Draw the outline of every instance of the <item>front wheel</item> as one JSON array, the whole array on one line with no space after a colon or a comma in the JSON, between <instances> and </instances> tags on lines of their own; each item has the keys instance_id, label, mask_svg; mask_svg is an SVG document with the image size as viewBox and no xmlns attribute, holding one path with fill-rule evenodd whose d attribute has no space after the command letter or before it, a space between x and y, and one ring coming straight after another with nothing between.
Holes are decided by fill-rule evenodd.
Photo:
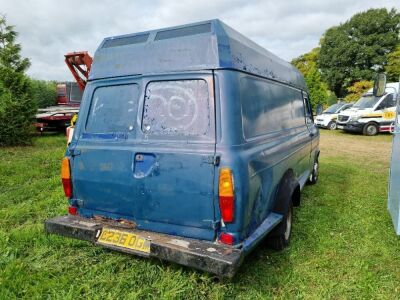
<instances>
[{"instance_id":1,"label":"front wheel","mask_svg":"<svg viewBox=\"0 0 400 300\"><path fill-rule=\"evenodd\" d=\"M327 127L329 130L336 130L337 126L337 123L335 121L331 121L331 123L330 121Z\"/></svg>"},{"instance_id":2,"label":"front wheel","mask_svg":"<svg viewBox=\"0 0 400 300\"><path fill-rule=\"evenodd\" d=\"M378 134L378 125L374 123L369 123L365 125L363 129L363 134L367 136L373 136Z\"/></svg>"}]
</instances>

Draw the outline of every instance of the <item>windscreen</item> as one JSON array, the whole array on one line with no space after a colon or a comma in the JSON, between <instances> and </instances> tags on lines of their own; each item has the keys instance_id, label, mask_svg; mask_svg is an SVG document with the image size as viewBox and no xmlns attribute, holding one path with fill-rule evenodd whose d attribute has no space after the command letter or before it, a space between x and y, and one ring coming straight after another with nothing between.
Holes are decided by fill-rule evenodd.
<instances>
[{"instance_id":1,"label":"windscreen","mask_svg":"<svg viewBox=\"0 0 400 300\"><path fill-rule=\"evenodd\" d=\"M131 131L135 128L137 111L137 103L139 93L138 84L126 84L128 85L123 85L100 87L94 91L92 99L89 113L86 125L86 132L91 133L127 133Z\"/></svg>"},{"instance_id":2,"label":"windscreen","mask_svg":"<svg viewBox=\"0 0 400 300\"><path fill-rule=\"evenodd\" d=\"M372 94L367 94L363 96L353 105L353 108L363 109L368 108L372 108L380 99L380 97L377 97Z\"/></svg>"},{"instance_id":3,"label":"windscreen","mask_svg":"<svg viewBox=\"0 0 400 300\"><path fill-rule=\"evenodd\" d=\"M142 131L148 135L161 135L195 137L207 136L210 131L210 114L209 93L206 81L202 80L179 80L175 81L163 81L151 82L147 85L145 97L142 125Z\"/></svg>"},{"instance_id":4,"label":"windscreen","mask_svg":"<svg viewBox=\"0 0 400 300\"><path fill-rule=\"evenodd\" d=\"M332 114L336 113L338 109L339 109L344 105L342 104L336 103L338 104L335 104L331 106L323 112L327 114Z\"/></svg>"},{"instance_id":5,"label":"windscreen","mask_svg":"<svg viewBox=\"0 0 400 300\"><path fill-rule=\"evenodd\" d=\"M69 101L72 102L81 102L82 97L83 93L78 86L77 83L70 83L69 96Z\"/></svg>"},{"instance_id":6,"label":"windscreen","mask_svg":"<svg viewBox=\"0 0 400 300\"><path fill-rule=\"evenodd\" d=\"M57 93L57 96L61 97L66 96L66 84L58 84L56 89Z\"/></svg>"}]
</instances>

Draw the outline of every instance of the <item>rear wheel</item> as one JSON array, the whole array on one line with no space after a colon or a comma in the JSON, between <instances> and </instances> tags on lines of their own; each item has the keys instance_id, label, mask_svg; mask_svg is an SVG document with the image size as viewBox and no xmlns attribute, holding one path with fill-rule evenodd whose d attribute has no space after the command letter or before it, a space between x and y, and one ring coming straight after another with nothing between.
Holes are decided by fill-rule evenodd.
<instances>
[{"instance_id":1,"label":"rear wheel","mask_svg":"<svg viewBox=\"0 0 400 300\"><path fill-rule=\"evenodd\" d=\"M374 123L369 123L365 125L363 129L363 134L367 136L373 136L378 134L378 125Z\"/></svg>"},{"instance_id":2,"label":"rear wheel","mask_svg":"<svg viewBox=\"0 0 400 300\"><path fill-rule=\"evenodd\" d=\"M316 184L318 180L319 172L319 162L318 157L314 160L313 169L308 180L308 183L311 185Z\"/></svg>"},{"instance_id":3,"label":"rear wheel","mask_svg":"<svg viewBox=\"0 0 400 300\"><path fill-rule=\"evenodd\" d=\"M266 245L270 248L276 250L282 250L289 245L292 230L293 214L293 204L290 199L287 210L285 214L281 223L275 228L273 230L270 234L266 240Z\"/></svg>"},{"instance_id":4,"label":"rear wheel","mask_svg":"<svg viewBox=\"0 0 400 300\"><path fill-rule=\"evenodd\" d=\"M331 123L330 121L327 127L329 130L336 130L337 126L337 123L335 121L331 121Z\"/></svg>"}]
</instances>

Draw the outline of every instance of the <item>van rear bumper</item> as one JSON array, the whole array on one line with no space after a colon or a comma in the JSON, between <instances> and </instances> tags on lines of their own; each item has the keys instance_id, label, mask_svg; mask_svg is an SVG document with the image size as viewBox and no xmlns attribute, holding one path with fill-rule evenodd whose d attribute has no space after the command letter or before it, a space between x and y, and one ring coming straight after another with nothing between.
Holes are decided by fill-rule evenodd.
<instances>
[{"instance_id":1,"label":"van rear bumper","mask_svg":"<svg viewBox=\"0 0 400 300\"><path fill-rule=\"evenodd\" d=\"M242 262L244 255L243 250L211 242L180 237L135 229L133 225L126 225L106 220L96 220L78 216L68 215L66 216L61 216L50 219L45 222L45 228L47 232L77 239L88 241L101 246L122 252L147 257L155 257L212 273L216 274L220 277L233 277ZM121 230L142 236L150 241L150 253L139 252L127 248L116 246L100 244L97 242L101 232L104 227Z\"/></svg>"}]
</instances>

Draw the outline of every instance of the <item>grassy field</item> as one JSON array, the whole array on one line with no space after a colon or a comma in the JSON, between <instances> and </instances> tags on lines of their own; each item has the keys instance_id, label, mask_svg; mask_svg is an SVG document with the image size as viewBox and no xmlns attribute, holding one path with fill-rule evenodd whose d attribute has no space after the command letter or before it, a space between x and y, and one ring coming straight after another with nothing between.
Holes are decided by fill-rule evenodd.
<instances>
[{"instance_id":1,"label":"grassy field","mask_svg":"<svg viewBox=\"0 0 400 300\"><path fill-rule=\"evenodd\" d=\"M400 297L400 240L395 235L387 210L387 180L391 141L389 134L371 137L333 132L322 131L320 181L316 186L307 186L302 193L302 206L296 209L292 243L284 252L275 252L261 245L245 261L237 276L231 281L219 281L211 275L161 261L142 259L94 247L88 243L44 234L43 223L46 218L65 213L67 204L60 185L59 168L65 145L65 136L49 136L37 138L33 147L0 149L0 299L27 298L75 299L79 298L110 299L126 298L209 299L306 298L363 299L368 298L391 299Z\"/></svg>"}]
</instances>

